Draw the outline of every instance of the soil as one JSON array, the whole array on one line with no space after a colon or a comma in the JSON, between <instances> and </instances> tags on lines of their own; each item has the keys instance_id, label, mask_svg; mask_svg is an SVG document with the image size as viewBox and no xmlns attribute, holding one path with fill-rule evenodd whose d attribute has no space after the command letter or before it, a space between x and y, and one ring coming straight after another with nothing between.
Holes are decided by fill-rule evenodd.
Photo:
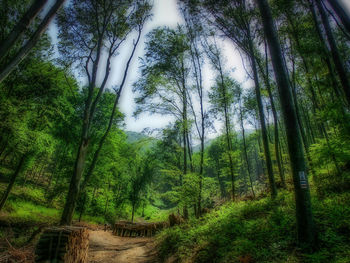
<instances>
[{"instance_id":1,"label":"soil","mask_svg":"<svg viewBox=\"0 0 350 263\"><path fill-rule=\"evenodd\" d=\"M98 230L96 231L90 231L90 241L88 257L88 262L93 263L153 263L157 263L156 257L156 253L154 244L154 240L151 238L136 237L132 238L115 236L109 231Z\"/></svg>"}]
</instances>

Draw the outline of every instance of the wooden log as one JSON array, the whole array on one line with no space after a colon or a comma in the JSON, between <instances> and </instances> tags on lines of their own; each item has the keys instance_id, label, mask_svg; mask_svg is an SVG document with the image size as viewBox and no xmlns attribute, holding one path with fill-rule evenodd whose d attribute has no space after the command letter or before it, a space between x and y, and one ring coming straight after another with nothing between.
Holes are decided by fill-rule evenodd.
<instances>
[{"instance_id":1,"label":"wooden log","mask_svg":"<svg viewBox=\"0 0 350 263\"><path fill-rule=\"evenodd\" d=\"M156 232L161 230L164 228L169 226L169 222L144 223L133 223L125 221L120 221L115 223L113 233L115 235L123 237L152 237Z\"/></svg>"},{"instance_id":2,"label":"wooden log","mask_svg":"<svg viewBox=\"0 0 350 263\"><path fill-rule=\"evenodd\" d=\"M40 238L37 244L35 252L35 262L49 263L53 262L72 263L87 263L87 258L89 241L88 234L88 230L83 227L58 227L54 228L50 228L45 231Z\"/></svg>"}]
</instances>

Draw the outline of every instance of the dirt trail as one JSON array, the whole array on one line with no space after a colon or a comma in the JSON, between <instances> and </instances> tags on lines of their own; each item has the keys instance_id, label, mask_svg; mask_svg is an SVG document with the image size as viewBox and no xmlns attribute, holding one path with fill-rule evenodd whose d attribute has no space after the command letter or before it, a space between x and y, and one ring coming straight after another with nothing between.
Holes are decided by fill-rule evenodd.
<instances>
[{"instance_id":1,"label":"dirt trail","mask_svg":"<svg viewBox=\"0 0 350 263\"><path fill-rule=\"evenodd\" d=\"M154 243L152 238L131 238L115 236L110 232L101 231L90 231L90 241L88 258L88 262L93 263L153 263L157 262L155 258L155 254Z\"/></svg>"}]
</instances>

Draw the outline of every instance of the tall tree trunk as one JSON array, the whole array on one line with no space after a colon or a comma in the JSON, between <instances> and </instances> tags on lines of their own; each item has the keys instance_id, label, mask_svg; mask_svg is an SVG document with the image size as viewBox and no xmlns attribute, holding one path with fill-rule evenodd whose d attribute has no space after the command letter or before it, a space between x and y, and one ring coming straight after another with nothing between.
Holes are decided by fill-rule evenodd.
<instances>
[{"instance_id":1,"label":"tall tree trunk","mask_svg":"<svg viewBox=\"0 0 350 263\"><path fill-rule=\"evenodd\" d=\"M55 15L57 11L58 11L65 1L66 0L56 0L55 4L54 4L45 16L42 21L39 25L34 33L22 48L18 51L16 55L14 55L6 65L1 69L0 70L0 84L15 68L28 54L31 50L36 44L41 36L45 31L47 27Z\"/></svg>"},{"instance_id":2,"label":"tall tree trunk","mask_svg":"<svg viewBox=\"0 0 350 263\"><path fill-rule=\"evenodd\" d=\"M198 205L198 216L201 216L201 212L202 206L201 208L202 191L203 175L204 157L204 119L204 115L202 115L202 135L201 140L200 157L200 161L199 180L199 187L198 202L197 207ZM202 104L201 102L201 107L203 107Z\"/></svg>"},{"instance_id":3,"label":"tall tree trunk","mask_svg":"<svg viewBox=\"0 0 350 263\"><path fill-rule=\"evenodd\" d=\"M326 44L326 40L324 38L319 22L317 18L315 9L313 3L309 1L309 8L312 15L314 21L314 25L321 44L323 52L322 57L323 59L326 63L330 76L332 84L333 89L338 99L344 97L340 90L339 91L338 83L335 76L333 66L330 60L330 56L329 51Z\"/></svg>"},{"instance_id":4,"label":"tall tree trunk","mask_svg":"<svg viewBox=\"0 0 350 263\"><path fill-rule=\"evenodd\" d=\"M182 114L183 122L183 147L184 145L183 154L183 163L184 161L183 173L184 177L187 173L187 146L188 148L187 141L188 128L187 125L188 125L187 120L187 95L185 83L185 80L183 79L182 95L183 103L183 110ZM188 212L187 205L184 205L183 210L183 217L186 219L188 219Z\"/></svg>"},{"instance_id":5,"label":"tall tree trunk","mask_svg":"<svg viewBox=\"0 0 350 263\"><path fill-rule=\"evenodd\" d=\"M281 106L284 117L285 126L287 135L290 160L292 170L295 193L298 241L301 246L311 248L315 246L316 240L315 230L312 213L311 205L310 192L306 170L306 164L304 156L301 138L294 106L292 102L293 100L289 81L287 71L284 64L281 49L276 30L269 5L267 0L257 0L262 19L265 34L269 48L280 96Z\"/></svg>"},{"instance_id":6,"label":"tall tree trunk","mask_svg":"<svg viewBox=\"0 0 350 263\"><path fill-rule=\"evenodd\" d=\"M103 135L100 140L97 148L95 152L94 153L93 159L90 165L87 173L82 184L81 191L85 191L84 190L92 175L98 159L100 152L109 133L112 127L115 115L119 101L119 99L127 78L129 68L137 47L141 36L142 31L142 27L140 27L138 32L138 36L135 43L134 43L132 51L130 56L127 62L122 81L118 90L116 96L112 110L112 112L110 116L108 125Z\"/></svg>"},{"instance_id":7,"label":"tall tree trunk","mask_svg":"<svg viewBox=\"0 0 350 263\"><path fill-rule=\"evenodd\" d=\"M350 105L350 84L345 67L339 53L336 42L334 38L330 24L326 13L324 9L320 0L315 0L318 9L320 14L323 25L327 38L329 44L332 57L342 85L345 94L347 99L348 104Z\"/></svg>"},{"instance_id":8,"label":"tall tree trunk","mask_svg":"<svg viewBox=\"0 0 350 263\"><path fill-rule=\"evenodd\" d=\"M4 192L2 197L0 201L0 212L4 206L11 191L15 182L16 178L17 178L21 171L26 158L27 157L26 154L23 154L20 159L17 165L16 169L12 175L10 179L10 181L7 187L5 192Z\"/></svg>"},{"instance_id":9,"label":"tall tree trunk","mask_svg":"<svg viewBox=\"0 0 350 263\"><path fill-rule=\"evenodd\" d=\"M263 67L259 62L257 63L260 69L262 75L264 79L265 85L268 92L273 117L274 127L274 144L276 159L277 164L280 178L282 186L285 188L286 187L285 180L284 172L282 167L280 155L279 150L279 143L280 145L279 136L278 117L274 99L270 82L268 60L267 49L266 42L265 44L265 69L266 73L264 73L264 71Z\"/></svg>"},{"instance_id":10,"label":"tall tree trunk","mask_svg":"<svg viewBox=\"0 0 350 263\"><path fill-rule=\"evenodd\" d=\"M131 221L133 224L134 219L135 207L135 202L133 202L132 205L132 214Z\"/></svg>"},{"instance_id":11,"label":"tall tree trunk","mask_svg":"<svg viewBox=\"0 0 350 263\"><path fill-rule=\"evenodd\" d=\"M188 153L189 160L190 166L190 170L192 174L194 171L194 169L192 157L192 152L190 140L189 136L189 132L187 129L186 136L187 143Z\"/></svg>"},{"instance_id":12,"label":"tall tree trunk","mask_svg":"<svg viewBox=\"0 0 350 263\"><path fill-rule=\"evenodd\" d=\"M255 86L256 100L257 100L259 117L261 129L263 143L265 160L268 174L269 183L271 194L273 198L277 195L277 191L273 171L270 151L265 120L265 116L261 96L260 87L258 74L254 52L253 43L251 37L249 36L248 43L249 41L249 46L250 60L253 73L253 77ZM248 34L250 35L250 31Z\"/></svg>"},{"instance_id":13,"label":"tall tree trunk","mask_svg":"<svg viewBox=\"0 0 350 263\"><path fill-rule=\"evenodd\" d=\"M0 44L0 61L3 59L13 46L18 39L22 36L25 31L30 25L37 15L44 7L47 2L47 0L35 0L27 11L17 23L14 27L10 33Z\"/></svg>"},{"instance_id":14,"label":"tall tree trunk","mask_svg":"<svg viewBox=\"0 0 350 263\"><path fill-rule=\"evenodd\" d=\"M243 116L241 103L241 99L240 98L239 100L239 105L240 119L242 134L243 140L243 144L244 156L247 167L248 175L250 183L251 191L253 195L254 199L255 198L255 194L253 184L251 171L251 167L249 161L247 150L246 140L245 135L245 131L243 121ZM241 93L239 96L239 98L241 97Z\"/></svg>"},{"instance_id":15,"label":"tall tree trunk","mask_svg":"<svg viewBox=\"0 0 350 263\"><path fill-rule=\"evenodd\" d=\"M81 220L86 208L86 204L87 194L84 194L83 202L81 210L79 214L79 218L78 221L81 222Z\"/></svg>"},{"instance_id":16,"label":"tall tree trunk","mask_svg":"<svg viewBox=\"0 0 350 263\"><path fill-rule=\"evenodd\" d=\"M75 164L73 175L71 178L68 194L66 199L65 206L61 218L60 225L71 225L76 205L76 201L78 198L80 191L80 183L82 175L84 169L85 161L87 153L89 141L88 139L84 139L78 150L78 154L76 159Z\"/></svg>"},{"instance_id":17,"label":"tall tree trunk","mask_svg":"<svg viewBox=\"0 0 350 263\"><path fill-rule=\"evenodd\" d=\"M233 202L235 199L235 180L233 164L232 156L232 152L231 131L229 115L228 111L227 92L226 86L224 82L224 78L222 70L220 65L220 75L221 79L222 93L224 97L224 114L225 124L226 140L228 153L231 182L231 187L232 195L231 195Z\"/></svg>"},{"instance_id":18,"label":"tall tree trunk","mask_svg":"<svg viewBox=\"0 0 350 263\"><path fill-rule=\"evenodd\" d=\"M101 57L102 47L102 36L100 36L97 45L96 58L93 65L91 80L89 84L89 88L88 95L85 105L83 120L83 124L80 144L74 166L73 174L71 178L68 192L64 208L61 218L60 225L71 225L76 205L80 192L80 185L85 166L85 162L88 149L90 141L90 136L89 132L93 114L92 109L93 103L93 92L96 85L97 73L99 62Z\"/></svg>"},{"instance_id":19,"label":"tall tree trunk","mask_svg":"<svg viewBox=\"0 0 350 263\"><path fill-rule=\"evenodd\" d=\"M327 1L334 11L341 21L344 26L348 32L349 34L350 32L350 18L346 11L342 5L339 1L340 0L327 0Z\"/></svg>"}]
</instances>

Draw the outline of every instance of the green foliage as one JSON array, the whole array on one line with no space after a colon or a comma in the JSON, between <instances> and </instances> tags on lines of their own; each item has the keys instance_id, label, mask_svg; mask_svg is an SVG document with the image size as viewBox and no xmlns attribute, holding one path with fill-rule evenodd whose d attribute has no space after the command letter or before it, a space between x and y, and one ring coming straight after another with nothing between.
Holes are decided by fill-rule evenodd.
<instances>
[{"instance_id":1,"label":"green foliage","mask_svg":"<svg viewBox=\"0 0 350 263\"><path fill-rule=\"evenodd\" d=\"M347 219L350 215L350 209L345 206L349 197L348 193L336 196L323 200L314 200L315 219L318 227L319 239L319 250L311 254L304 254L294 248L296 240L295 233L290 230L295 228L294 205L293 196L287 192L283 192L274 200L267 198L254 201L243 201L235 203L229 203L215 210L199 220L194 219L187 224L170 228L164 231L157 237L160 250L160 256L163 260L171 255L176 255L180 262L236 262L245 257L249 257L252 262L345 262L350 248L348 243L349 223Z\"/></svg>"},{"instance_id":2,"label":"green foliage","mask_svg":"<svg viewBox=\"0 0 350 263\"><path fill-rule=\"evenodd\" d=\"M331 132L329 133L329 137L322 139L318 139L317 142L310 147L310 153L312 157L312 161L315 166L315 173L313 177L318 195L324 197L329 194L346 191L350 189L350 175L348 167L350 156L349 140L347 136L339 136L339 132L336 128Z\"/></svg>"}]
</instances>

